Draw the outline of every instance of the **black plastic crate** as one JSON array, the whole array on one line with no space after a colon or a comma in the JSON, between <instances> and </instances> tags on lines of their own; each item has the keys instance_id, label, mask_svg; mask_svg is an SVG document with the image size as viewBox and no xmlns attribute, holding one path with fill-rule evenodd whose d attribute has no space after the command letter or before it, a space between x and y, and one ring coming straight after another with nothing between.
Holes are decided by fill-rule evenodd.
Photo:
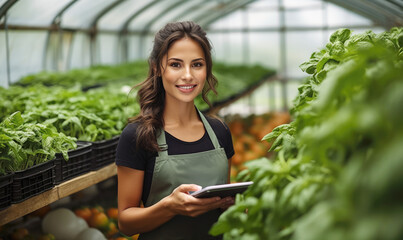
<instances>
[{"instance_id":1,"label":"black plastic crate","mask_svg":"<svg viewBox=\"0 0 403 240\"><path fill-rule=\"evenodd\" d=\"M2 176L0 176L0 210L2 210L10 206L12 201L12 193L13 173Z\"/></svg>"},{"instance_id":2,"label":"black plastic crate","mask_svg":"<svg viewBox=\"0 0 403 240\"><path fill-rule=\"evenodd\" d=\"M24 170L15 172L13 177L12 190L13 190L12 197L12 203L18 203L53 188L54 186L54 168L55 160L52 160L36 165Z\"/></svg>"},{"instance_id":3,"label":"black plastic crate","mask_svg":"<svg viewBox=\"0 0 403 240\"><path fill-rule=\"evenodd\" d=\"M93 158L92 166L92 170L96 170L109 164L115 162L116 150L120 136L116 136L111 139L94 142L92 142Z\"/></svg>"},{"instance_id":4,"label":"black plastic crate","mask_svg":"<svg viewBox=\"0 0 403 240\"><path fill-rule=\"evenodd\" d=\"M68 152L69 159L66 161L61 153L56 154L55 167L55 185L65 181L88 172L91 171L92 157L92 152L91 143L89 142L77 141L77 148L69 151Z\"/></svg>"}]
</instances>

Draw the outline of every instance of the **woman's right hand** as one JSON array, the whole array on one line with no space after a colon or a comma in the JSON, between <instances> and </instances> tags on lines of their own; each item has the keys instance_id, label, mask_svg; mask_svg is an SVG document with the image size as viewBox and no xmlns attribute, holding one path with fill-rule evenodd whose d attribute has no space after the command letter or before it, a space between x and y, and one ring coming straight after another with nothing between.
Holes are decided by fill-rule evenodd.
<instances>
[{"instance_id":1,"label":"woman's right hand","mask_svg":"<svg viewBox=\"0 0 403 240\"><path fill-rule=\"evenodd\" d=\"M195 217L208 211L227 205L228 201L231 201L231 199L217 197L207 198L195 198L188 193L191 191L197 191L201 189L201 187L197 185L193 184L182 184L173 191L170 195L165 198L167 206L174 214L178 214L188 216Z\"/></svg>"}]
</instances>

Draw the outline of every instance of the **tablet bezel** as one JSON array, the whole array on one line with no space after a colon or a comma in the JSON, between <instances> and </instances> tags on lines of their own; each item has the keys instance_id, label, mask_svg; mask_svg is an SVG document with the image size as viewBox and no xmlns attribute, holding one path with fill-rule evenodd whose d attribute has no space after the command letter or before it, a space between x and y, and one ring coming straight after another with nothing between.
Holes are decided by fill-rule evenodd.
<instances>
[{"instance_id":1,"label":"tablet bezel","mask_svg":"<svg viewBox=\"0 0 403 240\"><path fill-rule=\"evenodd\" d=\"M249 186L253 184L253 182L249 181L251 182L231 183L229 184L213 185L206 187L198 191L191 193L192 196L199 198L205 198L214 197L218 196L222 198L229 196L235 196L236 194L244 192Z\"/></svg>"}]
</instances>

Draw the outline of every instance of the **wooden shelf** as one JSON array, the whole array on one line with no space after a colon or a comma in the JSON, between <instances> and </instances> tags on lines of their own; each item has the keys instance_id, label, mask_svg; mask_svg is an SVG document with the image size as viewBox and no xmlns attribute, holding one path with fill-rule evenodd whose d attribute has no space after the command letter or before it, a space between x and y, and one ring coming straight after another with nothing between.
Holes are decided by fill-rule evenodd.
<instances>
[{"instance_id":1,"label":"wooden shelf","mask_svg":"<svg viewBox=\"0 0 403 240\"><path fill-rule=\"evenodd\" d=\"M62 183L47 191L36 196L30 198L22 202L17 204L13 204L4 210L0 211L0 226L19 218L34 211L58 200L91 186L109 178L117 174L116 165L113 163L96 171L92 171Z\"/></svg>"}]
</instances>

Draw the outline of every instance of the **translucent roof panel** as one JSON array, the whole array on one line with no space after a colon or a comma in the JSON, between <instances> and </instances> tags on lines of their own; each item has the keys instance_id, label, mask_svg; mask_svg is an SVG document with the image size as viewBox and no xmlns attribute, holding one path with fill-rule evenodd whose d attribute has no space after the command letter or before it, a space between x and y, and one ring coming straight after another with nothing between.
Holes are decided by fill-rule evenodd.
<instances>
[{"instance_id":1,"label":"translucent roof panel","mask_svg":"<svg viewBox=\"0 0 403 240\"><path fill-rule=\"evenodd\" d=\"M278 8L279 4L278 4L279 2L275 0L258 0L246 6L250 9L265 9L265 10L269 9Z\"/></svg>"},{"instance_id":2,"label":"translucent roof panel","mask_svg":"<svg viewBox=\"0 0 403 240\"><path fill-rule=\"evenodd\" d=\"M373 22L372 21L353 12L347 10L343 8L337 6L333 4L328 4L327 9L327 21L329 26L333 27L353 25L369 25Z\"/></svg>"},{"instance_id":3,"label":"translucent roof panel","mask_svg":"<svg viewBox=\"0 0 403 240\"><path fill-rule=\"evenodd\" d=\"M314 7L320 5L322 2L322 0L282 0L284 8L300 8L305 7L309 8L310 7Z\"/></svg>"},{"instance_id":4,"label":"translucent roof panel","mask_svg":"<svg viewBox=\"0 0 403 240\"><path fill-rule=\"evenodd\" d=\"M126 0L128 1L123 1L115 7L109 11L98 21L98 25L96 26L100 29L105 30L118 30L122 28L126 20L130 18L130 17L152 1L153 0L145 0L141 1L135 0Z\"/></svg>"},{"instance_id":5,"label":"translucent roof panel","mask_svg":"<svg viewBox=\"0 0 403 240\"><path fill-rule=\"evenodd\" d=\"M148 30L148 24L153 21L154 18L158 18L159 16L164 14L168 12L178 5L179 3L183 3L185 1L181 0L172 0L170 1L160 1L153 5L149 8L144 11L136 18L130 23L128 29L131 30L136 30L140 31L144 30Z\"/></svg>"},{"instance_id":6,"label":"translucent roof panel","mask_svg":"<svg viewBox=\"0 0 403 240\"><path fill-rule=\"evenodd\" d=\"M8 23L11 25L37 26L49 26L54 18L61 9L68 4L72 0L61 0L49 2L49 0L18 0L8 11Z\"/></svg>"},{"instance_id":7,"label":"translucent roof panel","mask_svg":"<svg viewBox=\"0 0 403 240\"><path fill-rule=\"evenodd\" d=\"M323 10L320 8L313 9L303 8L305 9L295 10L285 11L285 25L287 25L287 27L314 27L312 26L318 27L323 26L324 23L323 18Z\"/></svg>"},{"instance_id":8,"label":"translucent roof panel","mask_svg":"<svg viewBox=\"0 0 403 240\"><path fill-rule=\"evenodd\" d=\"M184 19L190 20L194 20L198 17L205 14L206 13L212 12L215 7L217 6L217 2L215 1L206 1L202 4L198 5L196 9L193 10L183 14L182 17Z\"/></svg>"},{"instance_id":9,"label":"translucent roof panel","mask_svg":"<svg viewBox=\"0 0 403 240\"><path fill-rule=\"evenodd\" d=\"M279 26L279 11L275 10L265 11L261 11L254 8L253 9L249 9L248 14L248 24L250 28L256 28L271 27L275 27Z\"/></svg>"},{"instance_id":10,"label":"translucent roof panel","mask_svg":"<svg viewBox=\"0 0 403 240\"><path fill-rule=\"evenodd\" d=\"M89 27L93 20L97 15L100 12L105 8L109 6L109 5L116 0L80 0L75 3L63 14L61 22L62 27L71 28L84 28Z\"/></svg>"},{"instance_id":11,"label":"translucent roof panel","mask_svg":"<svg viewBox=\"0 0 403 240\"><path fill-rule=\"evenodd\" d=\"M193 0L191 1L187 1L179 5L174 9L166 14L160 17L158 17L157 21L152 26L150 30L153 32L157 31L167 23L170 22L174 21L178 21L189 20L184 17L184 14L190 11L194 11L204 2L201 0Z\"/></svg>"},{"instance_id":12,"label":"translucent roof panel","mask_svg":"<svg viewBox=\"0 0 403 240\"><path fill-rule=\"evenodd\" d=\"M223 17L209 25L209 29L240 29L244 27L245 23L243 20L244 20L245 16L243 11L238 10L228 15Z\"/></svg>"}]
</instances>

